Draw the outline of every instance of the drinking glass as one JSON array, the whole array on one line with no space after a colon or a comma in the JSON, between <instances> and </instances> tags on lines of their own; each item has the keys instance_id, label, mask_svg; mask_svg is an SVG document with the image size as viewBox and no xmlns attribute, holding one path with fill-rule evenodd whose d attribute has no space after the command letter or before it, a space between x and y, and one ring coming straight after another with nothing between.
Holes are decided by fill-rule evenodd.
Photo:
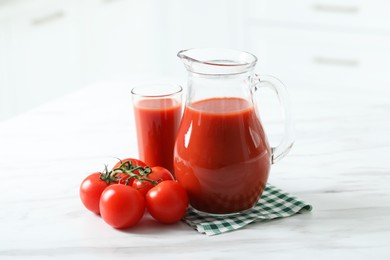
<instances>
[{"instance_id":1,"label":"drinking glass","mask_svg":"<svg viewBox=\"0 0 390 260\"><path fill-rule=\"evenodd\" d=\"M173 152L174 144L181 118L182 106L182 87L178 85L161 83L157 84L152 84L137 86L131 90L133 103L138 145L139 159L143 161L150 167L157 166L165 167L173 173Z\"/></svg>"}]
</instances>

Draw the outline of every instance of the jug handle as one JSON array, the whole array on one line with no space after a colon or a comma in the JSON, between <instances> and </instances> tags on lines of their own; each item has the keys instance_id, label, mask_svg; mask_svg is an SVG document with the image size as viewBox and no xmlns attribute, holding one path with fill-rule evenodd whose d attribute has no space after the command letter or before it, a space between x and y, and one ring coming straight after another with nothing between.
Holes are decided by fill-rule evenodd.
<instances>
[{"instance_id":1,"label":"jug handle","mask_svg":"<svg viewBox=\"0 0 390 260\"><path fill-rule=\"evenodd\" d=\"M284 118L284 134L279 144L275 147L271 147L272 156L271 159L272 165L278 161L288 154L293 145L294 141L295 134L290 102L287 90L283 83L275 77L266 75L260 77L257 73L254 77L256 82L254 85L256 89L266 87L274 91L278 98L280 104L282 108L282 114Z\"/></svg>"}]
</instances>

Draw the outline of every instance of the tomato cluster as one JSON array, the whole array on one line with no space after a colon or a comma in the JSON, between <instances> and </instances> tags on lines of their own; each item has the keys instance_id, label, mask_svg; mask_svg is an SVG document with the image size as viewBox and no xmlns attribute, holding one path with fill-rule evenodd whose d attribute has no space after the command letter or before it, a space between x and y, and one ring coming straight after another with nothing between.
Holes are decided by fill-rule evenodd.
<instances>
[{"instance_id":1,"label":"tomato cluster","mask_svg":"<svg viewBox=\"0 0 390 260\"><path fill-rule=\"evenodd\" d=\"M121 160L110 170L106 167L104 171L92 173L83 180L80 186L80 197L82 202L87 209L101 216L105 222L113 227L121 229L131 227L137 224L143 216L146 209L153 218L159 222L166 224L174 223L178 221L185 215L188 205L188 197L186 191L179 183L175 181L173 175L166 169L159 166L150 167L138 159L128 158Z\"/></svg>"}]
</instances>

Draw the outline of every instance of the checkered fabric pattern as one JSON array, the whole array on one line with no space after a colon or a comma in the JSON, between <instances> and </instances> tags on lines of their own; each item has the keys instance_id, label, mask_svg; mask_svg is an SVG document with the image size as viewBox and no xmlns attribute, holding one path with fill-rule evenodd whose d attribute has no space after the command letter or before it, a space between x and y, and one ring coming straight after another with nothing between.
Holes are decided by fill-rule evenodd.
<instances>
[{"instance_id":1,"label":"checkered fabric pattern","mask_svg":"<svg viewBox=\"0 0 390 260\"><path fill-rule=\"evenodd\" d=\"M210 236L224 233L225 232L236 230L245 226L253 222L262 222L278 218L288 217L300 213L308 212L312 210L312 206L269 184L267 184L262 196L256 206L250 210L234 215L221 217L219 216L211 216L199 213L190 208L183 220L183 221L196 230L201 233Z\"/></svg>"}]
</instances>

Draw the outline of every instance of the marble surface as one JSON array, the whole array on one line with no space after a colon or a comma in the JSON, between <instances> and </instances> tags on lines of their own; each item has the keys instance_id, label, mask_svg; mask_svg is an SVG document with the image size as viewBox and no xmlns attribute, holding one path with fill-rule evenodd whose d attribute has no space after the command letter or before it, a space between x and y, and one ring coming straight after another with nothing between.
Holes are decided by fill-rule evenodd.
<instances>
[{"instance_id":1,"label":"marble surface","mask_svg":"<svg viewBox=\"0 0 390 260\"><path fill-rule=\"evenodd\" d=\"M116 161L115 157L136 156L136 143L129 88L136 82L102 82L85 88L17 117L0 123L0 173L2 177L0 184L0 259L43 259L47 258L82 259L109 259L135 257L139 259L234 259L244 257L250 259L390 259L390 89L384 86L340 87L303 87L298 84L289 88L296 124L296 142L289 155L273 166L269 182L313 205L313 212L265 223L250 225L240 230L212 237L199 234L183 223L166 226L155 223L151 218L144 218L137 227L123 231L115 230L107 225L98 217L85 210L78 197L79 184L86 175L94 171L102 170L105 164L113 165ZM279 122L265 119L266 130L277 132Z\"/></svg>"}]
</instances>

